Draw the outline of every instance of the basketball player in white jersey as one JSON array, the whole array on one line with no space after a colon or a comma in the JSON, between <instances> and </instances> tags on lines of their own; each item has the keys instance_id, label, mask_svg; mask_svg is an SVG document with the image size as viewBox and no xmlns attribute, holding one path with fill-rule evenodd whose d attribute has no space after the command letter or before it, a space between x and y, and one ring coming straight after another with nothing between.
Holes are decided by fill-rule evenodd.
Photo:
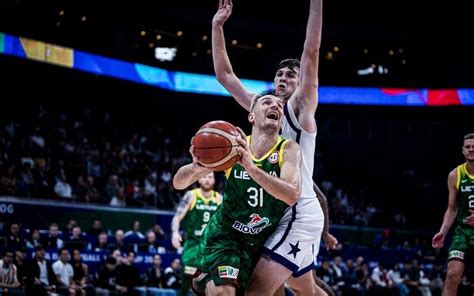
<instances>
[{"instance_id":1,"label":"basketball player in white jersey","mask_svg":"<svg viewBox=\"0 0 474 296\"><path fill-rule=\"evenodd\" d=\"M296 205L288 209L273 235L267 241L262 255L255 268L247 290L247 295L272 295L287 280L291 287L299 295L326 295L315 283L311 271L314 266L314 259L318 252L322 232L328 246L333 247L337 243L336 239L327 232L327 227L323 230L325 224L322 203L327 208L325 201L320 203L316 197L312 180L314 161L316 130L316 122L314 117L318 104L318 64L322 25L322 0L311 0L309 16L303 53L301 59L301 67L298 60L291 59L282 61L279 66L274 81L274 93L286 100L285 109L285 117L282 130L282 137L294 140L300 144L303 158L301 170L302 176L302 191L300 199ZM212 32L212 46L214 66L218 81L229 91L241 106L248 110L252 99L256 95L249 92L234 73L226 51L223 25L232 12L232 0L220 0L219 8L213 19Z\"/></svg>"}]
</instances>

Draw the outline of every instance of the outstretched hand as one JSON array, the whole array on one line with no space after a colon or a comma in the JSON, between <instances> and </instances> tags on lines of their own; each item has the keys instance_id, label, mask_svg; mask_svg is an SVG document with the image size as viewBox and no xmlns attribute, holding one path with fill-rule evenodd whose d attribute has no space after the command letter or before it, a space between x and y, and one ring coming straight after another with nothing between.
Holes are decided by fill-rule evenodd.
<instances>
[{"instance_id":1,"label":"outstretched hand","mask_svg":"<svg viewBox=\"0 0 474 296\"><path fill-rule=\"evenodd\" d=\"M192 157L192 164L193 164L192 168L195 173L205 172L211 172L212 170L202 165L199 161L198 157L195 156L194 151L194 145L192 145L192 141L194 137L193 137L191 141L191 146L189 150L190 153Z\"/></svg>"},{"instance_id":2,"label":"outstretched hand","mask_svg":"<svg viewBox=\"0 0 474 296\"><path fill-rule=\"evenodd\" d=\"M444 245L445 236L443 232L440 231L433 237L432 242L432 247L435 248L442 248Z\"/></svg>"},{"instance_id":3,"label":"outstretched hand","mask_svg":"<svg viewBox=\"0 0 474 296\"><path fill-rule=\"evenodd\" d=\"M219 3L218 10L215 15L212 21L214 23L212 24L223 26L224 24L230 16L232 12L232 9L233 5L232 0L219 0Z\"/></svg>"},{"instance_id":4,"label":"outstretched hand","mask_svg":"<svg viewBox=\"0 0 474 296\"><path fill-rule=\"evenodd\" d=\"M336 247L338 243L337 239L333 235L328 232L323 235L323 238L325 242L326 248L328 251L334 249L336 249Z\"/></svg>"},{"instance_id":5,"label":"outstretched hand","mask_svg":"<svg viewBox=\"0 0 474 296\"><path fill-rule=\"evenodd\" d=\"M181 235L179 233L175 232L174 234L173 232L172 239L172 244L175 249L179 249L181 247L182 239Z\"/></svg>"}]
</instances>

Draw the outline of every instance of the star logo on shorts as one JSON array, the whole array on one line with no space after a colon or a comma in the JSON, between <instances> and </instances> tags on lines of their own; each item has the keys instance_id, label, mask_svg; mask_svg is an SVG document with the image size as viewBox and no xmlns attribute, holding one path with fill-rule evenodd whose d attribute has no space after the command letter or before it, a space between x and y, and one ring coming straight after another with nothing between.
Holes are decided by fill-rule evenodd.
<instances>
[{"instance_id":1,"label":"star logo on shorts","mask_svg":"<svg viewBox=\"0 0 474 296\"><path fill-rule=\"evenodd\" d=\"M293 245L294 244L289 243L291 248L291 251L286 254L288 255L292 254L294 256L294 260L296 257L298 252L302 251L301 250L299 247L299 241L297 241L297 243Z\"/></svg>"}]
</instances>

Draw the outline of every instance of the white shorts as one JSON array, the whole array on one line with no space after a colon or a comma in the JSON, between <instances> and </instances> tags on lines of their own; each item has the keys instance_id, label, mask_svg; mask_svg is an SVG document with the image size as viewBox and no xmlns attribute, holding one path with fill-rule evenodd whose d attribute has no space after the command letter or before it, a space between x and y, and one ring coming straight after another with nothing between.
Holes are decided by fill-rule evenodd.
<instances>
[{"instance_id":1,"label":"white shorts","mask_svg":"<svg viewBox=\"0 0 474 296\"><path fill-rule=\"evenodd\" d=\"M300 276L311 270L314 266L314 262L319 250L320 241L324 223L324 215L319 202L316 197L311 198L300 198L296 205L287 209L284 215L273 234L267 240L264 245L263 255L283 265L293 272L294 277Z\"/></svg>"}]
</instances>

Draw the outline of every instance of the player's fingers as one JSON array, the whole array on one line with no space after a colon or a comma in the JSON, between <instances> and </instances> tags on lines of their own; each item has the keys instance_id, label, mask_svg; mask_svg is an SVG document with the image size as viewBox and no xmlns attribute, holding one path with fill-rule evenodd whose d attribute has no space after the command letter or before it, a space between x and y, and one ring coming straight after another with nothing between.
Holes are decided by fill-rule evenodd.
<instances>
[{"instance_id":1,"label":"player's fingers","mask_svg":"<svg viewBox=\"0 0 474 296\"><path fill-rule=\"evenodd\" d=\"M237 127L237 129L242 138L242 139L246 139L246 135L240 127Z\"/></svg>"},{"instance_id":2,"label":"player's fingers","mask_svg":"<svg viewBox=\"0 0 474 296\"><path fill-rule=\"evenodd\" d=\"M221 9L223 6L223 0L219 0L219 4L218 8Z\"/></svg>"}]
</instances>

